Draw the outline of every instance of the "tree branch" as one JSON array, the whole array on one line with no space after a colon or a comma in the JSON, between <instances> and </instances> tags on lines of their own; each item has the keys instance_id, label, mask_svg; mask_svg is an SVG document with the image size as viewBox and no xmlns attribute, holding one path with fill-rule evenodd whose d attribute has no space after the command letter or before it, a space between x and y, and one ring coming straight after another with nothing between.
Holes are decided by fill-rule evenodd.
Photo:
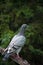
<instances>
[{"instance_id":1,"label":"tree branch","mask_svg":"<svg viewBox=\"0 0 43 65\"><path fill-rule=\"evenodd\" d=\"M20 65L31 65L26 61L28 60L23 60L19 55L19 59L18 56L13 53L10 57L11 59ZM2 55L5 49L0 47L0 52Z\"/></svg>"}]
</instances>

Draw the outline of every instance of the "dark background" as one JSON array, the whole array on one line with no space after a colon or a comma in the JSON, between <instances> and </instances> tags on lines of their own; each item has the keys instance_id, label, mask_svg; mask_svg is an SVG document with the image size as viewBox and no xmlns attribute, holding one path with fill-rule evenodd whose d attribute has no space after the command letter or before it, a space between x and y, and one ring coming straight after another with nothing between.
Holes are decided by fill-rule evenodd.
<instances>
[{"instance_id":1,"label":"dark background","mask_svg":"<svg viewBox=\"0 0 43 65\"><path fill-rule=\"evenodd\" d=\"M29 26L25 33L26 39L27 39L26 42L25 46L23 48L20 53L20 57L21 55L24 59L28 60L28 62L32 65L43 65L43 0L0 0L0 46L6 48L9 43L14 35L18 32L18 30L23 23L29 24L27 25ZM0 65L17 65L17 64L9 59L7 62L2 62L2 58L3 58L1 54L0 55Z\"/></svg>"}]
</instances>

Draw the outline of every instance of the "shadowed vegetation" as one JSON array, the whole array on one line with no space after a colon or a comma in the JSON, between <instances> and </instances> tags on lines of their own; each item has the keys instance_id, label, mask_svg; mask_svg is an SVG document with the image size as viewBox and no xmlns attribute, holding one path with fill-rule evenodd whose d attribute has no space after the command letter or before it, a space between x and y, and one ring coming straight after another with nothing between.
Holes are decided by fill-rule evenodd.
<instances>
[{"instance_id":1,"label":"shadowed vegetation","mask_svg":"<svg viewBox=\"0 0 43 65\"><path fill-rule=\"evenodd\" d=\"M35 0L37 1L33 0L0 0L0 46L6 48L14 35L18 32L18 30L23 23L29 24L28 25L29 27L27 29L25 33L26 39L27 39L26 42L25 46L23 48L20 53L20 56L24 57L23 58L28 60L28 63L29 61L31 65L43 65L43 0ZM17 65L17 64L9 59L7 62L3 62L2 59L3 58L0 53L0 65Z\"/></svg>"}]
</instances>

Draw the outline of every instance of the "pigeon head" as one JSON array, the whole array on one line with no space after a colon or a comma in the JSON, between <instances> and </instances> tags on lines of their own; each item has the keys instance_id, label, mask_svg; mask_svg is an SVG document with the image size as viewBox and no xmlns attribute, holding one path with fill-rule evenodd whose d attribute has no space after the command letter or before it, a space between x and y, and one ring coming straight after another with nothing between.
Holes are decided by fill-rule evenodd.
<instances>
[{"instance_id":1,"label":"pigeon head","mask_svg":"<svg viewBox=\"0 0 43 65\"><path fill-rule=\"evenodd\" d=\"M28 24L23 24L21 27L21 29L26 29L27 25Z\"/></svg>"},{"instance_id":2,"label":"pigeon head","mask_svg":"<svg viewBox=\"0 0 43 65\"><path fill-rule=\"evenodd\" d=\"M24 35L25 29L27 28L27 24L23 24L20 29L20 30L19 34Z\"/></svg>"}]
</instances>

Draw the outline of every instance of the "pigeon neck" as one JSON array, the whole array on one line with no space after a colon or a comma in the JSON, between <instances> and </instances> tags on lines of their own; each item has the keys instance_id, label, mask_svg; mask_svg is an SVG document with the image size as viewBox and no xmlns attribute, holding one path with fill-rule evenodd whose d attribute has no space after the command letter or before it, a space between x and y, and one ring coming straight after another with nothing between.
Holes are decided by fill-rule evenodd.
<instances>
[{"instance_id":1,"label":"pigeon neck","mask_svg":"<svg viewBox=\"0 0 43 65\"><path fill-rule=\"evenodd\" d=\"M19 34L20 35L24 35L24 30L25 29L21 28Z\"/></svg>"}]
</instances>

